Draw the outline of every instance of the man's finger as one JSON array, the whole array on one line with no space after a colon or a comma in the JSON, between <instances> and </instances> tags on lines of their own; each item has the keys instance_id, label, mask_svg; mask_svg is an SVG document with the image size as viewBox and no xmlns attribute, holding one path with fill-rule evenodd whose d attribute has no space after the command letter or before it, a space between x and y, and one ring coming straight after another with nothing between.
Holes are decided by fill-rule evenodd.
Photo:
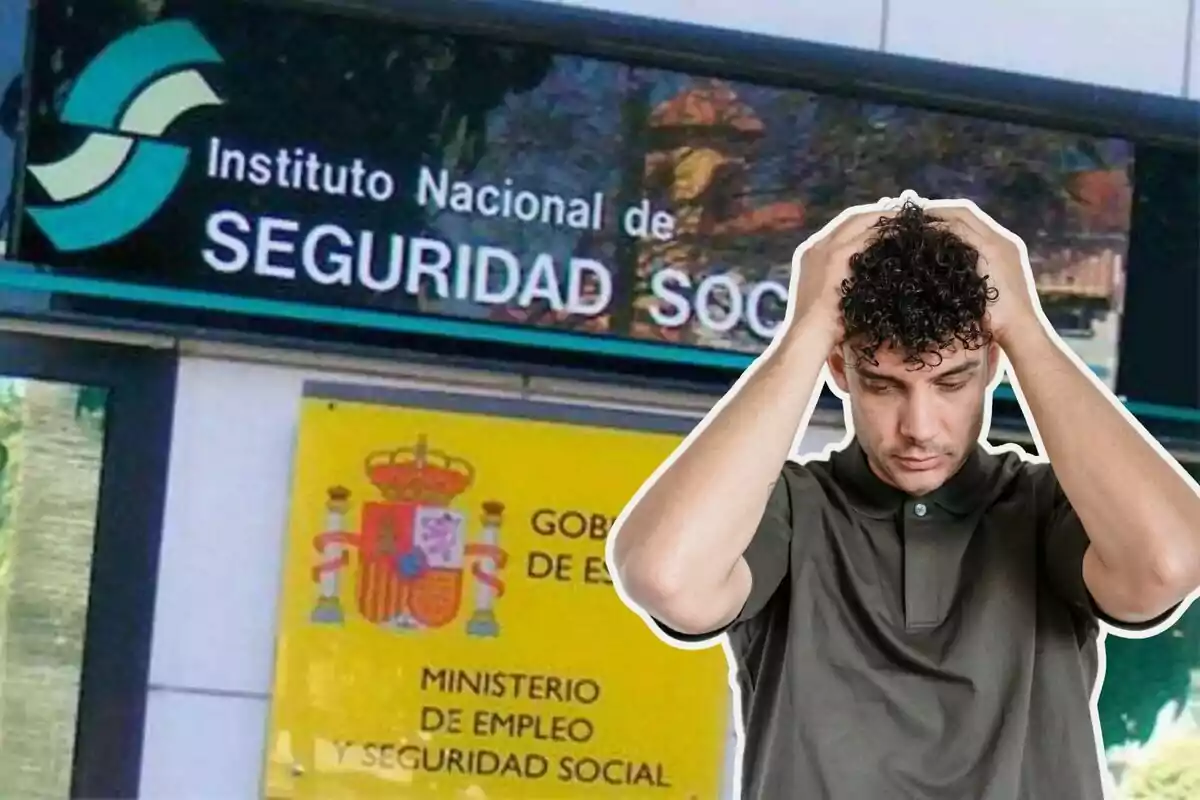
<instances>
[{"instance_id":1,"label":"man's finger","mask_svg":"<svg viewBox=\"0 0 1200 800\"><path fill-rule=\"evenodd\" d=\"M987 226L969 210L959 206L926 209L926 214L946 224L951 231L970 242L977 245L986 240L989 233Z\"/></svg>"},{"instance_id":2,"label":"man's finger","mask_svg":"<svg viewBox=\"0 0 1200 800\"><path fill-rule=\"evenodd\" d=\"M881 219L894 216L894 212L883 211L877 204L872 204L847 208L816 233L811 235L795 249L792 264L794 271L798 266L805 252L823 241L838 248L865 236Z\"/></svg>"},{"instance_id":3,"label":"man's finger","mask_svg":"<svg viewBox=\"0 0 1200 800\"><path fill-rule=\"evenodd\" d=\"M994 266L988 261L988 254L996 254L993 246L998 239L1005 240L1015 247L1028 272L1028 253L1026 245L1020 237L997 223L970 201L946 201L946 205L928 210L927 213L945 224L949 230L980 251L981 264L988 267Z\"/></svg>"},{"instance_id":4,"label":"man's finger","mask_svg":"<svg viewBox=\"0 0 1200 800\"><path fill-rule=\"evenodd\" d=\"M971 221L976 218L972 212L960 204L950 205L933 205L932 203L924 209L927 215L946 221L951 221L963 224L970 225ZM946 201L935 201L941 203Z\"/></svg>"},{"instance_id":5,"label":"man's finger","mask_svg":"<svg viewBox=\"0 0 1200 800\"><path fill-rule=\"evenodd\" d=\"M846 219L830 234L831 242L837 245L842 245L857 241L863 238L873 230L881 221L896 216L896 210L885 210L873 209Z\"/></svg>"},{"instance_id":6,"label":"man's finger","mask_svg":"<svg viewBox=\"0 0 1200 800\"><path fill-rule=\"evenodd\" d=\"M936 211L940 209L955 211L974 223L994 228L1001 227L992 217L985 212L972 200L965 198L961 199L934 201L929 204L930 210Z\"/></svg>"},{"instance_id":7,"label":"man's finger","mask_svg":"<svg viewBox=\"0 0 1200 800\"><path fill-rule=\"evenodd\" d=\"M941 223L955 233L961 236L965 233L969 233L971 238L977 238L980 232L977 226L973 225L969 214L961 211L938 210L926 212L929 216Z\"/></svg>"},{"instance_id":8,"label":"man's finger","mask_svg":"<svg viewBox=\"0 0 1200 800\"><path fill-rule=\"evenodd\" d=\"M926 210L930 215L940 218L957 221L974 232L977 236L984 237L995 235L1007 236L1011 238L1012 234L976 205L973 201L966 199L934 201L930 203Z\"/></svg>"},{"instance_id":9,"label":"man's finger","mask_svg":"<svg viewBox=\"0 0 1200 800\"><path fill-rule=\"evenodd\" d=\"M832 234L840 229L845 225L864 217L884 215L894 210L896 199L884 197L877 202L857 205L846 208L826 224L818 233L828 235Z\"/></svg>"}]
</instances>

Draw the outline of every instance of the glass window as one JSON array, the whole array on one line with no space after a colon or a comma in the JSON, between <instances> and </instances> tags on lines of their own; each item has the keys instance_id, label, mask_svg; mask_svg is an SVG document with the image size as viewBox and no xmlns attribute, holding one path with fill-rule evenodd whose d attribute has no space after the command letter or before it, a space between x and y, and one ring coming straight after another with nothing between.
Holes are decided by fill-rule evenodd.
<instances>
[{"instance_id":1,"label":"glass window","mask_svg":"<svg viewBox=\"0 0 1200 800\"><path fill-rule=\"evenodd\" d=\"M55 382L0 378L0 798L61 798L69 796L103 447L106 390Z\"/></svg>"}]
</instances>

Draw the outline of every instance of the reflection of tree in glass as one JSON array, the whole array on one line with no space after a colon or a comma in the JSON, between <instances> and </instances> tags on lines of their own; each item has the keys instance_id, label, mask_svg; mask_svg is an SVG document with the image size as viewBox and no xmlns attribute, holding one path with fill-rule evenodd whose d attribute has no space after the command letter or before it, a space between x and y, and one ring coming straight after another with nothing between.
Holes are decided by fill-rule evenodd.
<instances>
[{"instance_id":1,"label":"reflection of tree in glass","mask_svg":"<svg viewBox=\"0 0 1200 800\"><path fill-rule=\"evenodd\" d=\"M0 711L3 710L5 682L2 678L8 654L8 629L10 622L9 604L14 542L12 511L18 490L17 477L19 473L19 454L15 445L22 429L23 419L20 398L13 381L0 380L0 446L4 453L4 469L0 473ZM5 734L0 727L0 740Z\"/></svg>"},{"instance_id":2,"label":"reflection of tree in glass","mask_svg":"<svg viewBox=\"0 0 1200 800\"><path fill-rule=\"evenodd\" d=\"M688 261L694 274L729 270L748 282L785 272L793 247L849 205L868 202L912 188L927 196L966 196L975 201L1027 240L1043 289L1070 297L1097 298L1111 306L1116 280L1116 256L1123 254L1129 209L1128 149L1074 135L945 114L871 104L802 92L734 84L728 89L749 115L761 120L753 142L721 149L706 145L718 132L693 126L686 132L697 140L688 143L696 152L720 151L719 162L708 165L701 209L691 211L700 218L728 220L731 209L758 211L758 225L724 225L738 230L738 238L722 242L721 225L702 225L692 232L689 252L672 266ZM764 342L735 333L725 336L724 346L758 350ZM785 226L765 211L790 207ZM696 342L702 331L694 326L681 340ZM660 331L658 335L680 341L679 332Z\"/></svg>"},{"instance_id":3,"label":"reflection of tree in glass","mask_svg":"<svg viewBox=\"0 0 1200 800\"><path fill-rule=\"evenodd\" d=\"M619 161L618 165L619 185L615 200L615 209L622 210L631 208L647 197L644 182L647 177L645 160L650 144L653 123L650 102L653 90L652 77L635 70L627 70L623 76L620 106L621 125L618 141ZM612 332L628 336L634 321L635 299L644 277L641 270L639 241L621 226L615 229L614 267L615 279L612 303Z\"/></svg>"},{"instance_id":4,"label":"reflection of tree in glass","mask_svg":"<svg viewBox=\"0 0 1200 800\"><path fill-rule=\"evenodd\" d=\"M1086 303L1099 298L1101 308L1111 308L1117 286L1118 258L1124 255L1132 194L1128 176L1129 148L1076 135L947 114L824 99L814 151L803 155L807 173L817 177L819 199L844 193L829 207L813 206L812 224L822 224L847 205L914 188L926 196L969 197L1026 241L1044 298ZM847 142L854 142L854 159L846 157Z\"/></svg>"},{"instance_id":5,"label":"reflection of tree in glass","mask_svg":"<svg viewBox=\"0 0 1200 800\"><path fill-rule=\"evenodd\" d=\"M0 603L5 596L4 583L9 563L11 538L11 513L16 485L15 477L19 472L19 456L13 445L22 429L21 399L14 381L4 380L0 382L0 446L3 450L3 466L0 470ZM0 613L0 626L6 618L5 613ZM2 630L0 630L0 645L3 641Z\"/></svg>"},{"instance_id":6,"label":"reflection of tree in glass","mask_svg":"<svg viewBox=\"0 0 1200 800\"><path fill-rule=\"evenodd\" d=\"M1147 761L1132 768L1121 783L1119 796L1124 800L1194 800L1200 796L1200 734L1171 742L1155 750Z\"/></svg>"},{"instance_id":7,"label":"reflection of tree in glass","mask_svg":"<svg viewBox=\"0 0 1200 800\"><path fill-rule=\"evenodd\" d=\"M617 64L569 56L556 57L553 71L535 90L510 98L503 112L490 118L487 152L470 176L476 183L501 181L510 177L515 187L567 197L590 197L598 191L604 197L606 213L602 231L581 231L510 220L462 219L444 215L438 221L439 230L456 238L490 239L529 259L536 253L550 253L556 258L560 279L565 279L567 259L574 257L595 259L613 271L613 297L606 312L598 316L573 316L540 300L525 309L514 303L493 312L491 318L572 329L627 333L631 322L638 253L634 242L622 232L622 211L642 201L648 118L653 94L686 79L670 73L629 68Z\"/></svg>"},{"instance_id":8,"label":"reflection of tree in glass","mask_svg":"<svg viewBox=\"0 0 1200 800\"><path fill-rule=\"evenodd\" d=\"M621 71L625 68L605 62L566 56L554 58L552 69L538 86L527 92L510 94L501 108L487 118L487 147L471 170L453 175L476 185L501 184L509 178L513 189L570 198L590 198L599 191L606 200L606 230L597 232L535 222L442 213L431 222L446 240L496 244L516 253L526 267L539 252L554 257L561 281L566 279L566 264L570 257L593 258L611 266L614 197L620 184L618 143L620 131ZM595 318L573 318L540 300L527 309L514 303L486 313L494 319L600 331L608 328L608 314ZM456 313L470 313L471 309L461 306Z\"/></svg>"},{"instance_id":9,"label":"reflection of tree in glass","mask_svg":"<svg viewBox=\"0 0 1200 800\"><path fill-rule=\"evenodd\" d=\"M753 177L766 127L753 108L725 81L696 81L655 107L650 117L650 145L644 156L648 188L653 198L676 214L675 237L669 242L645 242L640 246L636 331L638 336L718 346L729 345L718 335L714 341L696 341L706 330L699 326L657 326L652 312L659 302L650 292L650 280L659 270L670 269L680 277L673 288L686 290L707 274L723 274L740 279L751 273L763 277L771 267L789 259L805 216L803 205L793 198L782 197L773 186L754 185ZM733 299L723 290L711 296L708 306L725 307L724 317ZM745 330L735 330L731 336L744 340Z\"/></svg>"},{"instance_id":10,"label":"reflection of tree in glass","mask_svg":"<svg viewBox=\"0 0 1200 800\"><path fill-rule=\"evenodd\" d=\"M496 317L570 328L644 334L633 305L648 293L647 280L658 248L639 244L622 233L620 212L646 198L654 209L670 209L683 218L705 206L704 220L694 219L701 227L679 233L674 261L692 263L735 262L747 251L780 249L752 234L771 234L784 218L793 229L799 212L794 203L785 203L786 211L765 208L779 189L749 185L746 162L754 156L754 138L763 134L761 123L742 130L723 105L733 101L726 84L659 70L637 69L574 57L559 57L551 74L535 91L511 98L502 115L494 116L489 127L488 150L471 177L477 182L497 182L508 176L518 186L572 197L602 191L608 200L607 226L600 232L563 231L536 224L520 224L504 220L461 219L445 215L437 221L441 231L495 238L520 253L552 252L562 258L573 256L594 258L611 267L616 275L610 319L573 319L540 303L529 309L505 308ZM780 252L794 248L790 236ZM746 217L747 212L761 215L755 221Z\"/></svg>"}]
</instances>

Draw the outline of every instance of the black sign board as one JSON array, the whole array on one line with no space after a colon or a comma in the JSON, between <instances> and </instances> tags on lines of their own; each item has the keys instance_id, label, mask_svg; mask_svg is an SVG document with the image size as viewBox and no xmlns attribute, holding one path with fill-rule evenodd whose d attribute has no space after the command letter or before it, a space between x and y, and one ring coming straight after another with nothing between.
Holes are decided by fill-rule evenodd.
<instances>
[{"instance_id":1,"label":"black sign board","mask_svg":"<svg viewBox=\"0 0 1200 800\"><path fill-rule=\"evenodd\" d=\"M1131 200L1132 146L1121 141L657 69L386 24L309 7L166 0L155 14L120 0L40 2L35 19L30 138L16 259L47 265L75 291L110 297L396 330L419 331L701 364L741 366L765 346L782 316L790 257L799 243L843 208L913 188L927 196L968 196L1026 238L1037 266L1046 308L1088 362L1110 380L1115 370Z\"/></svg>"}]
</instances>

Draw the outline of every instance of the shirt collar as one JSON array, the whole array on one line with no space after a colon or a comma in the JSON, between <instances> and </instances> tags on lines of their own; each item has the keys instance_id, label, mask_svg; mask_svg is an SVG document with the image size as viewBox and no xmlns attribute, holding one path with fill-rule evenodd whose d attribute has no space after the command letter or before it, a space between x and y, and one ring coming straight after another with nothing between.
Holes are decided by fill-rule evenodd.
<instances>
[{"instance_id":1,"label":"shirt collar","mask_svg":"<svg viewBox=\"0 0 1200 800\"><path fill-rule=\"evenodd\" d=\"M883 482L870 468L865 454L856 438L846 448L834 454L831 460L835 479L845 491L856 508L871 516L881 518L892 516L899 512L904 503L915 498ZM939 488L919 499L937 506L956 516L963 516L974 510L982 500L996 461L980 444L976 442L961 468Z\"/></svg>"}]
</instances>

